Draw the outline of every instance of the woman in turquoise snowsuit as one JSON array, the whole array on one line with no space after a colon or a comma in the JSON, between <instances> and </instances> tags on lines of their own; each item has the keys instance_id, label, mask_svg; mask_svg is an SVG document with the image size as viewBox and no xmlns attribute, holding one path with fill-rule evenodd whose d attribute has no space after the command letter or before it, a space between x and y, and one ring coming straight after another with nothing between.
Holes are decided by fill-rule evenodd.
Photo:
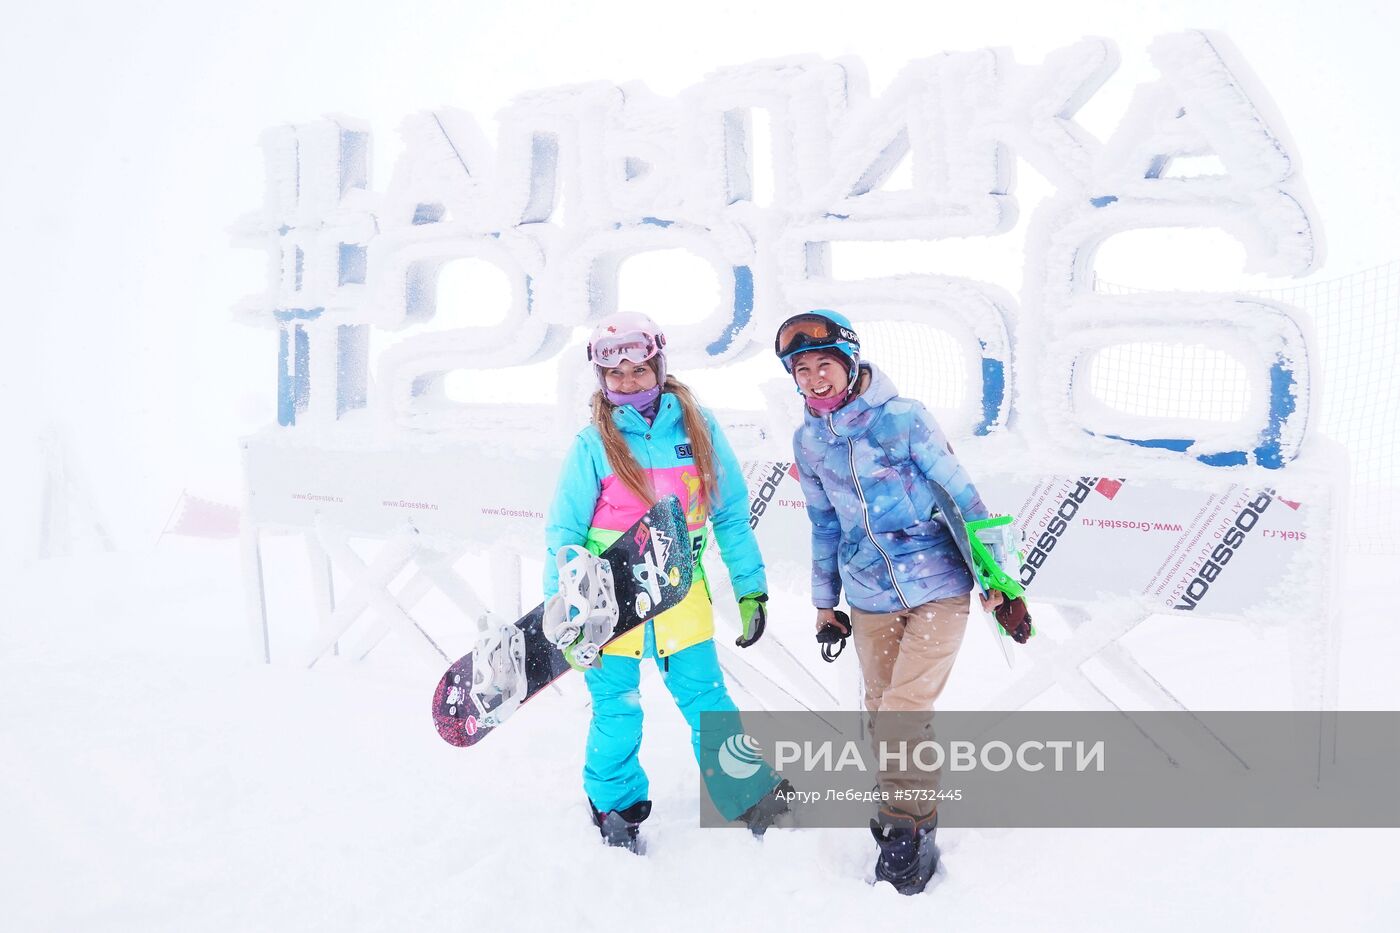
<instances>
[{"instance_id":1,"label":"woman in turquoise snowsuit","mask_svg":"<svg viewBox=\"0 0 1400 933\"><path fill-rule=\"evenodd\" d=\"M686 512L695 564L693 585L683 602L607 645L585 678L594 704L582 776L595 822L607 843L637 850L638 826L650 812L649 781L638 760L643 717L638 690L642 659L651 657L692 731L692 743L713 802L725 818L741 818L758 835L785 806L773 793L777 779L765 768L744 782L715 777L718 742L740 731L737 707L728 694L716 652L709 585L700 560L712 525L740 605L743 632L736 644L748 648L763 634L767 585L763 564L748 518L748 492L739 463L713 416L699 405L685 384L665 374L664 336L650 319L640 314L614 314L597 325L588 348L601 384L592 401L593 421L579 433L565 459L547 523L544 589L546 600L559 590L555 551L566 545L582 545L599 554L637 521L657 498L675 494ZM701 713L732 713L733 720L707 717L703 734Z\"/></svg>"}]
</instances>

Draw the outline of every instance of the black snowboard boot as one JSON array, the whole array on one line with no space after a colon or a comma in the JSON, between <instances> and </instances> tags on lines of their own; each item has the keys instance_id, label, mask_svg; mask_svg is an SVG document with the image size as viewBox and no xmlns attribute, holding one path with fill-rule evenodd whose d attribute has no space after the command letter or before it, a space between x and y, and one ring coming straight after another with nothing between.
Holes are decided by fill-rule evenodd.
<instances>
[{"instance_id":1,"label":"black snowboard boot","mask_svg":"<svg viewBox=\"0 0 1400 933\"><path fill-rule=\"evenodd\" d=\"M870 828L880 850L876 866L876 882L887 881L901 894L912 895L922 892L936 870L939 853L935 843L937 820L936 813L921 820L895 811L881 810L878 820L871 820Z\"/></svg>"},{"instance_id":2,"label":"black snowboard boot","mask_svg":"<svg viewBox=\"0 0 1400 933\"><path fill-rule=\"evenodd\" d=\"M762 837L778 818L791 811L786 796L794 792L792 785L784 778L761 799L741 814L740 819L749 829L755 837Z\"/></svg>"},{"instance_id":3,"label":"black snowboard boot","mask_svg":"<svg viewBox=\"0 0 1400 933\"><path fill-rule=\"evenodd\" d=\"M625 848L634 853L641 854L642 849L638 834L640 824L649 816L652 804L649 800L639 801L620 811L600 812L589 800L593 821L608 846Z\"/></svg>"}]
</instances>

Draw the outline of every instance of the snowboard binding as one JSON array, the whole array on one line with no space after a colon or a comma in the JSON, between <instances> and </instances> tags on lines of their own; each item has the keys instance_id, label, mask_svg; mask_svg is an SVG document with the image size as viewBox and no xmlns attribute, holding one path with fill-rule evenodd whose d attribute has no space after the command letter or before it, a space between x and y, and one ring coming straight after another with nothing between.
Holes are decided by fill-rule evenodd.
<instances>
[{"instance_id":1,"label":"snowboard binding","mask_svg":"<svg viewBox=\"0 0 1400 933\"><path fill-rule=\"evenodd\" d=\"M476 661L473 666L471 692L478 711L485 717L502 720L514 712L528 692L525 658L525 641L523 632L514 625L504 625L488 635L475 651Z\"/></svg>"},{"instance_id":2,"label":"snowboard binding","mask_svg":"<svg viewBox=\"0 0 1400 933\"><path fill-rule=\"evenodd\" d=\"M1024 587L1012 573L1024 563L1019 547L1019 537L1014 528L1012 516L1006 515L970 522L966 526L977 582L985 592L999 591L1003 597L993 614L1007 635L1017 642L1024 644L1034 633L1031 616L1024 600Z\"/></svg>"},{"instance_id":3,"label":"snowboard binding","mask_svg":"<svg viewBox=\"0 0 1400 933\"><path fill-rule=\"evenodd\" d=\"M609 562L596 556L583 547L566 544L555 553L559 571L559 593L545 605L542 629L545 637L561 651L572 668L582 670L595 665L603 645L612 637L620 615L615 597L613 571Z\"/></svg>"}]
</instances>

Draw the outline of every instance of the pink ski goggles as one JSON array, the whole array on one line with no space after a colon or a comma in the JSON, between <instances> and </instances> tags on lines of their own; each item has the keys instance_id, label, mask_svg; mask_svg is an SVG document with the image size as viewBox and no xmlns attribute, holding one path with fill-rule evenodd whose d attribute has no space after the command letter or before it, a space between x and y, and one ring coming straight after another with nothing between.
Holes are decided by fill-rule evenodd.
<instances>
[{"instance_id":1,"label":"pink ski goggles","mask_svg":"<svg viewBox=\"0 0 1400 933\"><path fill-rule=\"evenodd\" d=\"M665 337L659 334L654 336L637 331L608 335L598 339L588 348L589 358L594 364L607 368L613 368L624 362L639 364L651 359L665 346Z\"/></svg>"}]
</instances>

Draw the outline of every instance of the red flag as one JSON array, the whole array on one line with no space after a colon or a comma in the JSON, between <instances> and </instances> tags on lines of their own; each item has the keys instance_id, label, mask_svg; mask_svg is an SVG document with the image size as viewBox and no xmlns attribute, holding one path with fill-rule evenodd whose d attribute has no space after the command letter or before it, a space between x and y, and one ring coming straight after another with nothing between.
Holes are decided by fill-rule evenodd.
<instances>
[{"instance_id":1,"label":"red flag","mask_svg":"<svg viewBox=\"0 0 1400 933\"><path fill-rule=\"evenodd\" d=\"M240 510L235 507L183 493L177 507L180 513L166 531L170 534L206 538L230 538L238 536L240 527Z\"/></svg>"}]
</instances>

